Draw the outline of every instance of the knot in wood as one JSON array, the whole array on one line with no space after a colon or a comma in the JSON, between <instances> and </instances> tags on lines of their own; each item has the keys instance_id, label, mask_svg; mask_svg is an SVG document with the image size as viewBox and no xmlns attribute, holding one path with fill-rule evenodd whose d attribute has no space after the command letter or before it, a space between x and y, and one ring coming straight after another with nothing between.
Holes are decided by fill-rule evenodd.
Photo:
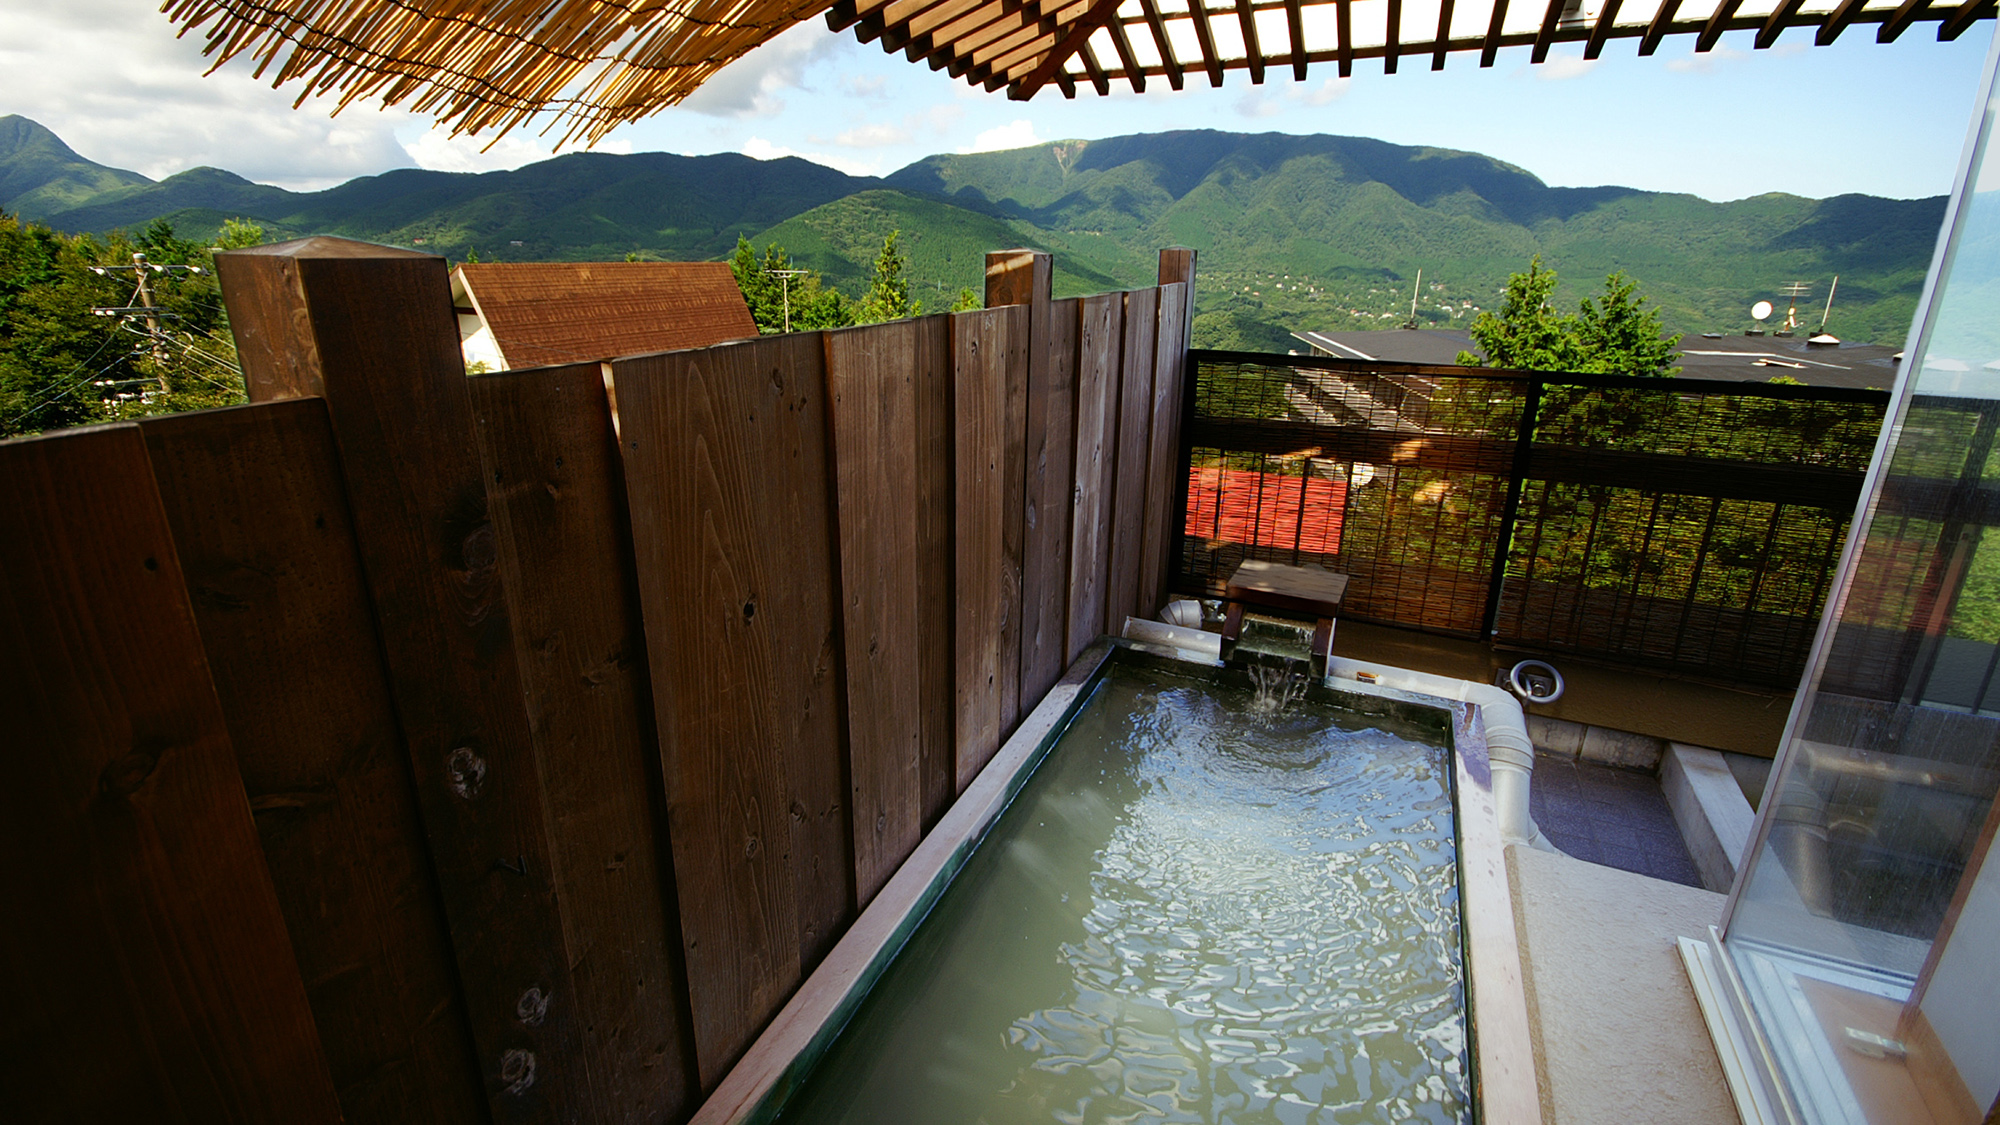
<instances>
[{"instance_id":1,"label":"knot in wood","mask_svg":"<svg viewBox=\"0 0 2000 1125\"><path fill-rule=\"evenodd\" d=\"M471 531L462 541L460 550L463 569L470 573L483 573L492 569L497 564L497 550L495 534L491 523L482 523Z\"/></svg>"},{"instance_id":2,"label":"knot in wood","mask_svg":"<svg viewBox=\"0 0 2000 1125\"><path fill-rule=\"evenodd\" d=\"M534 1084L536 1076L536 1057L533 1052L516 1048L505 1051L501 1059L500 1076L506 1093L513 1096L521 1096Z\"/></svg>"},{"instance_id":3,"label":"knot in wood","mask_svg":"<svg viewBox=\"0 0 2000 1125\"><path fill-rule=\"evenodd\" d=\"M476 797L482 788L487 771L487 765L482 757L469 747L458 747L449 753L446 764L448 783L453 792L463 799L470 800Z\"/></svg>"},{"instance_id":4,"label":"knot in wood","mask_svg":"<svg viewBox=\"0 0 2000 1125\"><path fill-rule=\"evenodd\" d=\"M538 1027L544 1022L551 999L538 987L531 987L522 994L517 1003L516 1014L521 1023L529 1027Z\"/></svg>"}]
</instances>

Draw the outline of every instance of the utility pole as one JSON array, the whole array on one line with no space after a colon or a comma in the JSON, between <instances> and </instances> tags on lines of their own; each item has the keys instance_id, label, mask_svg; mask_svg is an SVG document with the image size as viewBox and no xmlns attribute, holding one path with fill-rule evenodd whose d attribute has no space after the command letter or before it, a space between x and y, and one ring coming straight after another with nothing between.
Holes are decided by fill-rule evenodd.
<instances>
[{"instance_id":1,"label":"utility pole","mask_svg":"<svg viewBox=\"0 0 2000 1125\"><path fill-rule=\"evenodd\" d=\"M778 277L781 281L781 289L784 313L784 329L785 333L790 333L789 306L789 282L792 278L804 275L810 271L803 269L766 269L768 275Z\"/></svg>"},{"instance_id":2,"label":"utility pole","mask_svg":"<svg viewBox=\"0 0 2000 1125\"><path fill-rule=\"evenodd\" d=\"M156 378L159 391L166 392L170 389L165 374L165 335L161 327L161 319L177 315L158 310L150 284L150 274L201 274L206 272L199 266L151 264L143 252L133 252L131 266L92 266L91 271L101 276L108 276L115 271L131 270L135 273L136 285L131 305L115 307L98 307L91 310L95 315L144 320L157 373Z\"/></svg>"}]
</instances>

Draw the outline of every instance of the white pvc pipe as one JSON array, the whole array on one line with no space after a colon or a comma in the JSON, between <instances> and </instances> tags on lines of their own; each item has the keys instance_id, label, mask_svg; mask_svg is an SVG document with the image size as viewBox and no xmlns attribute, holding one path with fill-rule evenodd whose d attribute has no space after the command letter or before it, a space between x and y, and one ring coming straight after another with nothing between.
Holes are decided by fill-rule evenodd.
<instances>
[{"instance_id":1,"label":"white pvc pipe","mask_svg":"<svg viewBox=\"0 0 2000 1125\"><path fill-rule=\"evenodd\" d=\"M1533 744L1526 731L1524 714L1517 699L1507 691L1492 685L1330 656L1327 669L1329 677L1359 680L1359 673L1370 673L1377 684L1481 707L1491 771L1493 797L1504 843L1527 844L1545 852L1557 850L1539 830L1528 809L1534 757Z\"/></svg>"},{"instance_id":2,"label":"white pvc pipe","mask_svg":"<svg viewBox=\"0 0 2000 1125\"><path fill-rule=\"evenodd\" d=\"M1199 629L1127 616L1122 633L1126 639L1199 653L1212 658L1220 658L1222 639L1220 635Z\"/></svg>"}]
</instances>

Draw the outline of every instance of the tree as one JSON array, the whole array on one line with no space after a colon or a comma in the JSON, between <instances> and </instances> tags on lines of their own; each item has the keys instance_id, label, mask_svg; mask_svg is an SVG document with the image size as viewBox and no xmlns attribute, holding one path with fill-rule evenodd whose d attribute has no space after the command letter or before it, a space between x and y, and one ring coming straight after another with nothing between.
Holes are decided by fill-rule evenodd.
<instances>
[{"instance_id":1,"label":"tree","mask_svg":"<svg viewBox=\"0 0 2000 1125\"><path fill-rule=\"evenodd\" d=\"M135 240L121 233L71 236L0 214L0 436L241 402L245 395L207 247L178 237L167 222L156 220ZM157 315L99 315L93 310L131 307L141 303L133 269L135 251L156 267L192 267L148 271L148 288Z\"/></svg>"},{"instance_id":2,"label":"tree","mask_svg":"<svg viewBox=\"0 0 2000 1125\"><path fill-rule=\"evenodd\" d=\"M1600 299L1584 298L1576 314L1558 314L1550 302L1558 282L1557 272L1543 267L1539 255L1535 255L1527 272L1509 276L1501 310L1480 313L1469 329L1485 357L1462 351L1457 360L1462 365L1514 369L1649 376L1671 376L1679 334L1664 337L1658 309L1645 309L1635 282L1619 271L1608 276Z\"/></svg>"},{"instance_id":3,"label":"tree","mask_svg":"<svg viewBox=\"0 0 2000 1125\"><path fill-rule=\"evenodd\" d=\"M809 270L788 280L780 272L794 269L785 250L774 243L768 245L760 262L748 239L740 235L737 247L730 260L730 267L761 334L785 332L788 304L790 329L797 331L842 327L855 322L853 304L843 294L824 285L817 271Z\"/></svg>"},{"instance_id":4,"label":"tree","mask_svg":"<svg viewBox=\"0 0 2000 1125\"><path fill-rule=\"evenodd\" d=\"M866 324L918 316L922 310L921 302L910 297L905 273L906 262L898 245L900 230L893 230L886 238L875 263L874 273L869 289L861 300L856 322Z\"/></svg>"},{"instance_id":5,"label":"tree","mask_svg":"<svg viewBox=\"0 0 2000 1125\"><path fill-rule=\"evenodd\" d=\"M960 312L978 310L983 308L983 298L970 287L962 287L949 311L954 312Z\"/></svg>"}]
</instances>

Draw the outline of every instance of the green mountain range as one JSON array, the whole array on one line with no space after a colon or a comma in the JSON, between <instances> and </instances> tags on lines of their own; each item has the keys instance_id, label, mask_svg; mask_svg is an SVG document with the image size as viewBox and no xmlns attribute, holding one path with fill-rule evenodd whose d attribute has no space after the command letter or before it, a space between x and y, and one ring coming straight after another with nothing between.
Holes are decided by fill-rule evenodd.
<instances>
[{"instance_id":1,"label":"green mountain range","mask_svg":"<svg viewBox=\"0 0 2000 1125\"><path fill-rule=\"evenodd\" d=\"M1528 171L1479 154L1348 137L1187 131L1046 144L998 153L930 156L881 179L854 177L796 158L760 162L743 156L570 154L507 172L465 174L402 169L317 192L291 192L204 167L156 181L84 160L47 129L20 117L0 117L0 209L71 232L134 229L164 217L183 235L208 238L229 217L258 222L272 238L324 232L491 260L726 257L741 234L759 246L776 241L839 288L858 295L887 232L901 229L914 294L942 308L961 287L980 288L986 250L1025 245L1053 252L1059 296L1150 283L1160 246L1199 249L1197 343L1285 351L1291 330L1393 327L1411 315L1430 326L1464 326L1535 253L1563 274L1562 300L1573 305L1616 269L1632 275L1677 331L1735 331L1747 326L1748 306L1802 280L1821 303L1835 275L1841 280L1828 328L1849 340L1899 341L1907 329L1942 216L1942 198L1909 201L1850 195L1820 201L1776 193L1727 203L1619 187L1550 188Z\"/></svg>"}]
</instances>

